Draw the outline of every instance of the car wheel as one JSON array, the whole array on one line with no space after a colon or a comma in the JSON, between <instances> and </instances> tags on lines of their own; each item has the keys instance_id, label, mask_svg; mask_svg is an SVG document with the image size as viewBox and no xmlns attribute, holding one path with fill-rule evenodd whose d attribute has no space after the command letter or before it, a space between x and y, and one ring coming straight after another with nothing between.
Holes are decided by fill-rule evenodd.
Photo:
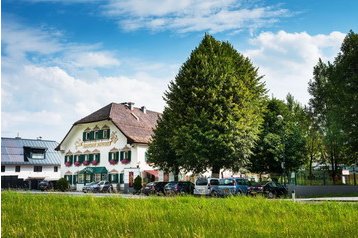
<instances>
[{"instance_id":1,"label":"car wheel","mask_svg":"<svg viewBox=\"0 0 358 238\"><path fill-rule=\"evenodd\" d=\"M235 194L238 196L242 196L243 194L241 190L240 190Z\"/></svg>"},{"instance_id":2,"label":"car wheel","mask_svg":"<svg viewBox=\"0 0 358 238\"><path fill-rule=\"evenodd\" d=\"M217 191L212 191L210 194L211 197L218 197L218 195Z\"/></svg>"},{"instance_id":3,"label":"car wheel","mask_svg":"<svg viewBox=\"0 0 358 238\"><path fill-rule=\"evenodd\" d=\"M267 197L271 199L275 198L275 194L273 192L269 191L267 195Z\"/></svg>"}]
</instances>

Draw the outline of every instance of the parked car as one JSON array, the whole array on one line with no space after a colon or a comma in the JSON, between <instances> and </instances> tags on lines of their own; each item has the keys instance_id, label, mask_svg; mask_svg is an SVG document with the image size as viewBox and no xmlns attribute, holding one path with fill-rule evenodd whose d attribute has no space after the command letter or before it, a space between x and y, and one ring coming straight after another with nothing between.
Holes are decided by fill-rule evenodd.
<instances>
[{"instance_id":1,"label":"parked car","mask_svg":"<svg viewBox=\"0 0 358 238\"><path fill-rule=\"evenodd\" d=\"M272 181L267 183L263 186L263 191L264 195L265 195L269 198L273 198L283 196L287 196L287 194L288 192L286 187L279 183Z\"/></svg>"},{"instance_id":2,"label":"parked car","mask_svg":"<svg viewBox=\"0 0 358 238\"><path fill-rule=\"evenodd\" d=\"M100 181L98 182L93 182L84 186L82 189L82 190L84 193L89 192L112 192L113 190L112 184L107 181Z\"/></svg>"},{"instance_id":3,"label":"parked car","mask_svg":"<svg viewBox=\"0 0 358 238\"><path fill-rule=\"evenodd\" d=\"M219 184L218 188L219 196L223 196L236 195L237 193L236 184L236 180L233 178L224 178L219 180Z\"/></svg>"},{"instance_id":4,"label":"parked car","mask_svg":"<svg viewBox=\"0 0 358 238\"><path fill-rule=\"evenodd\" d=\"M183 181L175 182L174 181L167 183L164 187L164 191L165 195L185 194L193 194L194 189L195 185L191 182L187 181Z\"/></svg>"},{"instance_id":5,"label":"parked car","mask_svg":"<svg viewBox=\"0 0 358 238\"><path fill-rule=\"evenodd\" d=\"M239 195L247 195L248 193L248 180L244 178L235 178L236 184L236 194Z\"/></svg>"},{"instance_id":6,"label":"parked car","mask_svg":"<svg viewBox=\"0 0 358 238\"><path fill-rule=\"evenodd\" d=\"M150 182L143 188L142 192L146 195L155 194L157 195L164 194L164 186L169 182Z\"/></svg>"},{"instance_id":7,"label":"parked car","mask_svg":"<svg viewBox=\"0 0 358 238\"><path fill-rule=\"evenodd\" d=\"M262 195L263 193L263 184L253 181L248 181L248 195L254 196L258 195Z\"/></svg>"},{"instance_id":8,"label":"parked car","mask_svg":"<svg viewBox=\"0 0 358 238\"><path fill-rule=\"evenodd\" d=\"M83 186L82 191L85 193L94 191L93 190L93 186L94 186L99 182L93 182L89 183Z\"/></svg>"},{"instance_id":9,"label":"parked car","mask_svg":"<svg viewBox=\"0 0 358 238\"><path fill-rule=\"evenodd\" d=\"M42 191L53 189L54 185L52 181L44 180L42 181L40 181L38 185L38 188Z\"/></svg>"},{"instance_id":10,"label":"parked car","mask_svg":"<svg viewBox=\"0 0 358 238\"><path fill-rule=\"evenodd\" d=\"M218 196L219 194L219 183L220 183L218 178L208 178L200 177L202 178L198 178L195 183L194 195L199 195L214 196Z\"/></svg>"}]
</instances>

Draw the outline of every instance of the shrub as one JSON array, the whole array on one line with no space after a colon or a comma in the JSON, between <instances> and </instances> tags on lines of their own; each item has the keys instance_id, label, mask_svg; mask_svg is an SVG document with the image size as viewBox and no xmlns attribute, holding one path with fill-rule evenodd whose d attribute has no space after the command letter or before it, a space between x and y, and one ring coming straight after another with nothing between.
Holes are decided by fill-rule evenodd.
<instances>
[{"instance_id":1,"label":"shrub","mask_svg":"<svg viewBox=\"0 0 358 238\"><path fill-rule=\"evenodd\" d=\"M139 193L140 189L141 191L142 185L142 180L141 176L138 175L134 180L134 182L133 186L136 193Z\"/></svg>"},{"instance_id":2,"label":"shrub","mask_svg":"<svg viewBox=\"0 0 358 238\"><path fill-rule=\"evenodd\" d=\"M59 190L63 192L68 190L69 189L69 185L68 181L64 178L62 178L58 180L55 186L55 189L58 190Z\"/></svg>"}]
</instances>

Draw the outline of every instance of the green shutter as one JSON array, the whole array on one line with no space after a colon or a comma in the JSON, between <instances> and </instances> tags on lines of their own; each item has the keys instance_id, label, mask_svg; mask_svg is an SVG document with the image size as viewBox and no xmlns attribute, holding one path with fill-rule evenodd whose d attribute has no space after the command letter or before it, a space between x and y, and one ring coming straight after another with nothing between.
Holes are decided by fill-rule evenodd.
<instances>
[{"instance_id":1,"label":"green shutter","mask_svg":"<svg viewBox=\"0 0 358 238\"><path fill-rule=\"evenodd\" d=\"M108 174L108 181L111 182L112 182L112 175L110 174Z\"/></svg>"},{"instance_id":2,"label":"green shutter","mask_svg":"<svg viewBox=\"0 0 358 238\"><path fill-rule=\"evenodd\" d=\"M107 139L110 138L110 129L107 129Z\"/></svg>"},{"instance_id":3,"label":"green shutter","mask_svg":"<svg viewBox=\"0 0 358 238\"><path fill-rule=\"evenodd\" d=\"M98 133L98 139L103 139L103 130L99 130Z\"/></svg>"},{"instance_id":4,"label":"green shutter","mask_svg":"<svg viewBox=\"0 0 358 238\"><path fill-rule=\"evenodd\" d=\"M92 140L94 139L94 131L92 131L88 134L91 134L89 136L91 141Z\"/></svg>"},{"instance_id":5,"label":"green shutter","mask_svg":"<svg viewBox=\"0 0 358 238\"><path fill-rule=\"evenodd\" d=\"M124 158L124 151L121 151L120 154L120 160L122 161Z\"/></svg>"},{"instance_id":6,"label":"green shutter","mask_svg":"<svg viewBox=\"0 0 358 238\"><path fill-rule=\"evenodd\" d=\"M120 175L120 184L123 184L124 183L124 179L122 178L124 178L124 174L122 172Z\"/></svg>"},{"instance_id":7,"label":"green shutter","mask_svg":"<svg viewBox=\"0 0 358 238\"><path fill-rule=\"evenodd\" d=\"M112 160L112 153L110 151L108 154L108 161Z\"/></svg>"},{"instance_id":8,"label":"green shutter","mask_svg":"<svg viewBox=\"0 0 358 238\"><path fill-rule=\"evenodd\" d=\"M119 152L116 152L115 155L115 159L118 163L119 157Z\"/></svg>"},{"instance_id":9,"label":"green shutter","mask_svg":"<svg viewBox=\"0 0 358 238\"><path fill-rule=\"evenodd\" d=\"M73 175L73 184L77 184L77 175Z\"/></svg>"},{"instance_id":10,"label":"green shutter","mask_svg":"<svg viewBox=\"0 0 358 238\"><path fill-rule=\"evenodd\" d=\"M79 156L79 162L82 163L84 162L84 155L82 154L80 155Z\"/></svg>"},{"instance_id":11,"label":"green shutter","mask_svg":"<svg viewBox=\"0 0 358 238\"><path fill-rule=\"evenodd\" d=\"M128 160L131 161L131 151L128 151Z\"/></svg>"},{"instance_id":12,"label":"green shutter","mask_svg":"<svg viewBox=\"0 0 358 238\"><path fill-rule=\"evenodd\" d=\"M83 132L83 141L86 141L86 132Z\"/></svg>"},{"instance_id":13,"label":"green shutter","mask_svg":"<svg viewBox=\"0 0 358 238\"><path fill-rule=\"evenodd\" d=\"M73 163L73 155L70 155L69 158L70 162Z\"/></svg>"},{"instance_id":14,"label":"green shutter","mask_svg":"<svg viewBox=\"0 0 358 238\"><path fill-rule=\"evenodd\" d=\"M99 154L95 154L95 159L97 162L98 164L100 161L100 154L98 153Z\"/></svg>"},{"instance_id":15,"label":"green shutter","mask_svg":"<svg viewBox=\"0 0 358 238\"><path fill-rule=\"evenodd\" d=\"M67 156L65 156L64 159L64 163L68 162L67 161Z\"/></svg>"},{"instance_id":16,"label":"green shutter","mask_svg":"<svg viewBox=\"0 0 358 238\"><path fill-rule=\"evenodd\" d=\"M118 183L118 174L114 174L112 180L113 183Z\"/></svg>"},{"instance_id":17,"label":"green shutter","mask_svg":"<svg viewBox=\"0 0 358 238\"><path fill-rule=\"evenodd\" d=\"M94 155L92 154L90 154L88 155L89 161L93 161Z\"/></svg>"}]
</instances>

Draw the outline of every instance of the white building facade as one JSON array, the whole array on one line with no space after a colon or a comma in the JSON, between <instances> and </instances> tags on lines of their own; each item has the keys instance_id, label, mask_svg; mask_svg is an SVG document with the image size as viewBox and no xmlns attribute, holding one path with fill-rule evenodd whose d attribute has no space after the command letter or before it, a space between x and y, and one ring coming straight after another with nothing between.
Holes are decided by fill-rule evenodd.
<instances>
[{"instance_id":1,"label":"white building facade","mask_svg":"<svg viewBox=\"0 0 358 238\"><path fill-rule=\"evenodd\" d=\"M130 193L133 189L133 184L134 180L138 175L142 177L144 182L157 181L168 181L172 178L148 164L146 160L146 153L152 133L160 114L155 112L146 110L144 107L140 108L134 108L132 103L111 103L86 117L74 123L72 127L63 140L57 148L62 153L62 160L61 175L65 177L76 190L81 191L83 186L91 182L105 180L110 181L115 189Z\"/></svg>"},{"instance_id":2,"label":"white building facade","mask_svg":"<svg viewBox=\"0 0 358 238\"><path fill-rule=\"evenodd\" d=\"M45 180L54 181L61 178L61 172L60 168L61 162L61 154L54 149L58 146L58 143L54 141L35 139L23 139L19 137L14 138L1 138L1 143L2 147L1 154L1 168L2 188L14 188L37 189L38 182Z\"/></svg>"}]
</instances>

